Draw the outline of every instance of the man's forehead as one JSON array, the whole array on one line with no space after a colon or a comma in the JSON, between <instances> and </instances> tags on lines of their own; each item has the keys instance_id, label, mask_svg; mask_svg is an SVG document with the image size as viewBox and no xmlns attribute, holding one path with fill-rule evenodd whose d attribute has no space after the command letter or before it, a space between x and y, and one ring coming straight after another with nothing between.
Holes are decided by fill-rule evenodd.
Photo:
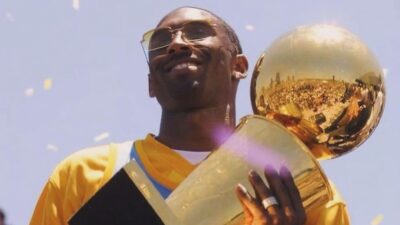
<instances>
[{"instance_id":1,"label":"man's forehead","mask_svg":"<svg viewBox=\"0 0 400 225\"><path fill-rule=\"evenodd\" d=\"M213 22L218 22L218 20L215 16L204 10L196 8L192 8L188 7L189 8L180 8L173 11L168 14L161 20L157 26L158 27L177 27L180 25L190 21L197 20L207 20Z\"/></svg>"}]
</instances>

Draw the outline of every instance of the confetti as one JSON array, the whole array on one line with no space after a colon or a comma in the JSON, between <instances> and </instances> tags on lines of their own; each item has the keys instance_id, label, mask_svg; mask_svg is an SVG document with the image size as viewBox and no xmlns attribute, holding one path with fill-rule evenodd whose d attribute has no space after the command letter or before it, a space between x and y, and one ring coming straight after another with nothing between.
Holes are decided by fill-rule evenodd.
<instances>
[{"instance_id":1,"label":"confetti","mask_svg":"<svg viewBox=\"0 0 400 225\"><path fill-rule=\"evenodd\" d=\"M78 11L80 7L80 0L72 0L72 6L74 10Z\"/></svg>"},{"instance_id":2,"label":"confetti","mask_svg":"<svg viewBox=\"0 0 400 225\"><path fill-rule=\"evenodd\" d=\"M54 152L58 152L59 150L57 146L50 144L47 145L47 150Z\"/></svg>"},{"instance_id":3,"label":"confetti","mask_svg":"<svg viewBox=\"0 0 400 225\"><path fill-rule=\"evenodd\" d=\"M107 132L103 132L105 133L102 133L97 136L93 139L95 141L93 142L98 142L105 139L109 138L110 134Z\"/></svg>"},{"instance_id":4,"label":"confetti","mask_svg":"<svg viewBox=\"0 0 400 225\"><path fill-rule=\"evenodd\" d=\"M245 26L245 29L249 31L251 31L255 30L255 27L253 25L249 24Z\"/></svg>"},{"instance_id":5,"label":"confetti","mask_svg":"<svg viewBox=\"0 0 400 225\"><path fill-rule=\"evenodd\" d=\"M383 68L383 76L386 77L389 71L387 68Z\"/></svg>"},{"instance_id":6,"label":"confetti","mask_svg":"<svg viewBox=\"0 0 400 225\"><path fill-rule=\"evenodd\" d=\"M34 92L34 88L29 88L25 90L25 96L29 97L33 96Z\"/></svg>"},{"instance_id":7,"label":"confetti","mask_svg":"<svg viewBox=\"0 0 400 225\"><path fill-rule=\"evenodd\" d=\"M52 79L48 78L49 79L45 79L43 83L43 86L44 90L50 90L52 87L52 82L53 84Z\"/></svg>"},{"instance_id":8,"label":"confetti","mask_svg":"<svg viewBox=\"0 0 400 225\"><path fill-rule=\"evenodd\" d=\"M6 19L10 22L15 22L15 19L12 13L8 12L6 12L5 15Z\"/></svg>"},{"instance_id":9,"label":"confetti","mask_svg":"<svg viewBox=\"0 0 400 225\"><path fill-rule=\"evenodd\" d=\"M378 214L371 222L371 225L379 225L383 220L383 215L382 214Z\"/></svg>"}]
</instances>

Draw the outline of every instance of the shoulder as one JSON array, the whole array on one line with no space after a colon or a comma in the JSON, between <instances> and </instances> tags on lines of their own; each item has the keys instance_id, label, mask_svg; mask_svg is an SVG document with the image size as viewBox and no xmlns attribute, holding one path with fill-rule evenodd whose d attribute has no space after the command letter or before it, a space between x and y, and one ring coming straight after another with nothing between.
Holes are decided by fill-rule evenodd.
<instances>
[{"instance_id":1,"label":"shoulder","mask_svg":"<svg viewBox=\"0 0 400 225\"><path fill-rule=\"evenodd\" d=\"M121 144L107 144L109 145L104 145L86 148L78 151L72 154L60 162L56 167L50 177L49 180L54 186L63 189L77 188L81 190L86 189L90 189L90 192L100 187L112 177L118 154Z\"/></svg>"},{"instance_id":2,"label":"shoulder","mask_svg":"<svg viewBox=\"0 0 400 225\"><path fill-rule=\"evenodd\" d=\"M31 223L36 224L59 224L60 220L66 225L68 219L92 196L111 178L120 146L119 144L106 145L91 147L80 150L72 154L60 162L53 171L40 196L33 215Z\"/></svg>"},{"instance_id":3,"label":"shoulder","mask_svg":"<svg viewBox=\"0 0 400 225\"><path fill-rule=\"evenodd\" d=\"M49 180L54 189L61 193L67 194L73 198L81 198L86 199L90 197L112 177L116 163L121 144L110 144L106 145L91 147L80 150L72 154L60 162L56 167L50 177Z\"/></svg>"},{"instance_id":4,"label":"shoulder","mask_svg":"<svg viewBox=\"0 0 400 225\"><path fill-rule=\"evenodd\" d=\"M56 179L58 175L65 175L67 176L73 174L71 173L83 172L87 170L104 170L106 165L110 158L110 150L109 145L103 145L101 146L97 146L93 147L85 148L74 153L69 156L63 160L57 165L52 174L51 179Z\"/></svg>"},{"instance_id":5,"label":"shoulder","mask_svg":"<svg viewBox=\"0 0 400 225\"><path fill-rule=\"evenodd\" d=\"M104 179L100 181L104 182L111 177L114 171L114 168L122 158L126 158L129 162L129 151L133 141L126 141L128 142L117 143L113 143L105 145L90 147L77 151L66 158L59 163L54 170L50 178L51 181L56 184L66 178L71 179L85 179L88 181L102 179Z\"/></svg>"}]
</instances>

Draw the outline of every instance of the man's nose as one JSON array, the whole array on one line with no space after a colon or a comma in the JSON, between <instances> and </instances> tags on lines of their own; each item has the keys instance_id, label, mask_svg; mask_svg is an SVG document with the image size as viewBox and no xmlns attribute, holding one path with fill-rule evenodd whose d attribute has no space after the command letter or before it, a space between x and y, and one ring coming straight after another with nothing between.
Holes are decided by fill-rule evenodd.
<instances>
[{"instance_id":1,"label":"man's nose","mask_svg":"<svg viewBox=\"0 0 400 225\"><path fill-rule=\"evenodd\" d=\"M167 53L169 54L183 52L190 51L190 43L186 41L183 37L183 33L181 31L177 31L179 32L176 32L169 45L167 49Z\"/></svg>"}]
</instances>

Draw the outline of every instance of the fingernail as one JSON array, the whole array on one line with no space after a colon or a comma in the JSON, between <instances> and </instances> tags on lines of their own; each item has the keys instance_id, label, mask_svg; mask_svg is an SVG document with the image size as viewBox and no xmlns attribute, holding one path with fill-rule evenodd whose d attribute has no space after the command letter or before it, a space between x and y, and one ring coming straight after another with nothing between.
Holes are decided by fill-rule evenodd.
<instances>
[{"instance_id":1,"label":"fingernail","mask_svg":"<svg viewBox=\"0 0 400 225\"><path fill-rule=\"evenodd\" d=\"M250 200L252 199L251 196L246 188L240 183L239 182L237 186L240 188L241 191L246 197L247 198Z\"/></svg>"},{"instance_id":2,"label":"fingernail","mask_svg":"<svg viewBox=\"0 0 400 225\"><path fill-rule=\"evenodd\" d=\"M275 172L275 170L273 166L271 165L266 165L264 169L265 172L269 174L271 174Z\"/></svg>"},{"instance_id":3,"label":"fingernail","mask_svg":"<svg viewBox=\"0 0 400 225\"><path fill-rule=\"evenodd\" d=\"M291 174L289 170L286 166L282 166L280 169L280 175L285 176L290 176Z\"/></svg>"},{"instance_id":4,"label":"fingernail","mask_svg":"<svg viewBox=\"0 0 400 225\"><path fill-rule=\"evenodd\" d=\"M257 177L258 175L252 168L249 172L249 175L252 177Z\"/></svg>"}]
</instances>

